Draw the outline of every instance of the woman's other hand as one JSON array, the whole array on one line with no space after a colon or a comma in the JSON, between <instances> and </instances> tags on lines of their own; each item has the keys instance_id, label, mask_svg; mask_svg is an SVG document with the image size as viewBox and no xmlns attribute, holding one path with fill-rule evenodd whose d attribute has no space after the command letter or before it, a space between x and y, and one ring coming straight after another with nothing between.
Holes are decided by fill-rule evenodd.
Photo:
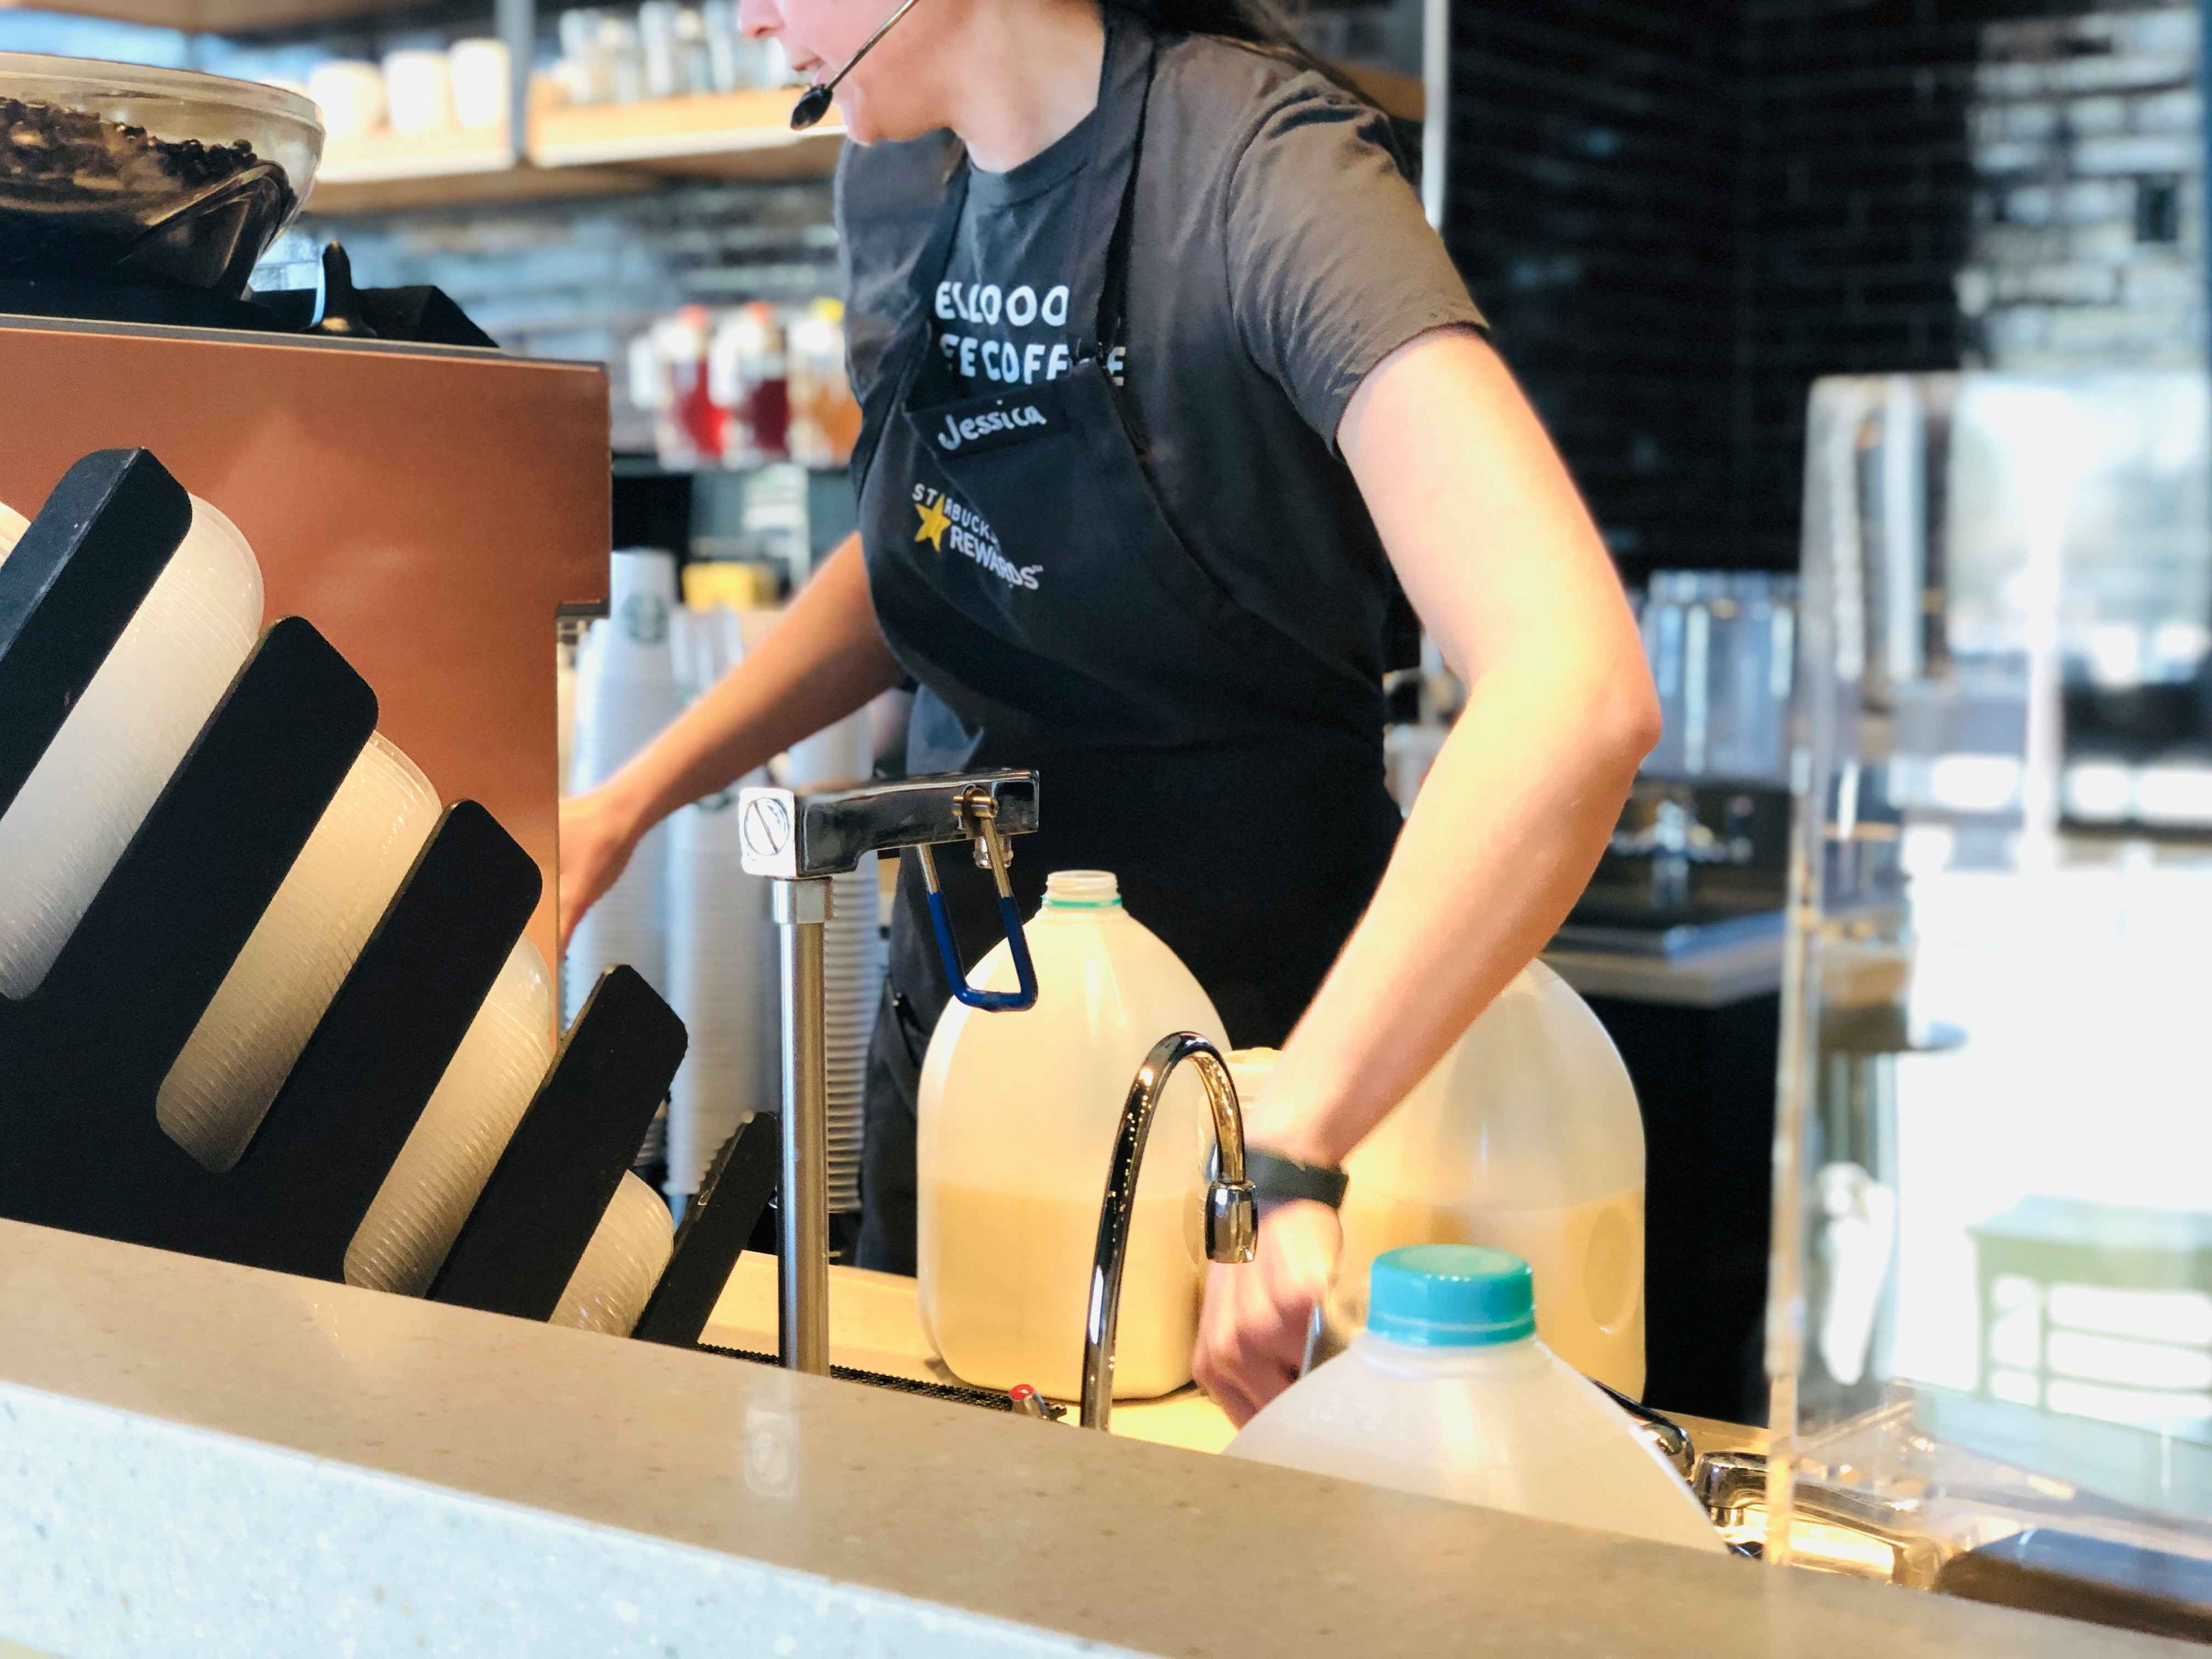
<instances>
[{"instance_id":1,"label":"woman's other hand","mask_svg":"<svg viewBox=\"0 0 2212 1659\"><path fill-rule=\"evenodd\" d=\"M621 876L640 841L636 814L604 787L561 800L559 826L559 904L562 952L565 955L576 925Z\"/></svg>"},{"instance_id":2,"label":"woman's other hand","mask_svg":"<svg viewBox=\"0 0 2212 1659\"><path fill-rule=\"evenodd\" d=\"M1193 1364L1193 1375L1240 1427L1297 1378L1304 1357L1312 1310L1327 1291L1341 1249L1342 1234L1338 1213L1322 1203L1299 1200L1275 1209L1260 1229L1255 1260L1249 1264L1210 1267Z\"/></svg>"}]
</instances>

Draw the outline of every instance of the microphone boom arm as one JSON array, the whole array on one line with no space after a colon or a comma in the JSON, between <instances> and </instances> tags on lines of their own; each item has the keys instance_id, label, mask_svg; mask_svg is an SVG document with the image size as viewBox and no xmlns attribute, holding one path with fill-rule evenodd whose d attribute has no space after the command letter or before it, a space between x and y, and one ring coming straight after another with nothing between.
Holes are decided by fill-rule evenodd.
<instances>
[{"instance_id":1,"label":"microphone boom arm","mask_svg":"<svg viewBox=\"0 0 2212 1659\"><path fill-rule=\"evenodd\" d=\"M836 88L878 43L911 10L918 0L904 0L829 80L809 88L793 107L790 120L792 130L804 132L819 123L829 112Z\"/></svg>"}]
</instances>

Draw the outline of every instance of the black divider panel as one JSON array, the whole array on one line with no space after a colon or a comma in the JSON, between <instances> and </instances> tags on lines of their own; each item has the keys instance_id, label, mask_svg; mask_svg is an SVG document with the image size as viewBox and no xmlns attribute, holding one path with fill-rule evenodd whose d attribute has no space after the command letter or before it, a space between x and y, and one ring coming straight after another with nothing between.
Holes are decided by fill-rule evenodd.
<instances>
[{"instance_id":1,"label":"black divider panel","mask_svg":"<svg viewBox=\"0 0 2212 1659\"><path fill-rule=\"evenodd\" d=\"M696 1344L740 1255L778 1188L780 1177L780 1118L765 1113L750 1119L724 1145L677 1234L672 1257L633 1334L638 1339L683 1347Z\"/></svg>"},{"instance_id":2,"label":"black divider panel","mask_svg":"<svg viewBox=\"0 0 2212 1659\"><path fill-rule=\"evenodd\" d=\"M161 796L27 1007L76 1029L151 1098L376 724L377 703L368 686L309 623L294 617L272 625Z\"/></svg>"},{"instance_id":3,"label":"black divider panel","mask_svg":"<svg viewBox=\"0 0 2212 1659\"><path fill-rule=\"evenodd\" d=\"M0 1000L0 1214L188 1250L216 1235L210 1176L159 1128L154 1107L160 1084L375 720L375 702L366 686L307 623L293 618L271 628L132 842L38 992L21 1003Z\"/></svg>"},{"instance_id":4,"label":"black divider panel","mask_svg":"<svg viewBox=\"0 0 2212 1659\"><path fill-rule=\"evenodd\" d=\"M550 1317L667 1090L688 1044L681 1021L633 969L617 966L603 975L569 1032L550 1074L514 1135L432 1288L430 1299L542 1321Z\"/></svg>"},{"instance_id":5,"label":"black divider panel","mask_svg":"<svg viewBox=\"0 0 2212 1659\"><path fill-rule=\"evenodd\" d=\"M142 449L95 452L71 466L0 569L0 812L10 804L180 542L191 523L189 495L150 453Z\"/></svg>"}]
</instances>

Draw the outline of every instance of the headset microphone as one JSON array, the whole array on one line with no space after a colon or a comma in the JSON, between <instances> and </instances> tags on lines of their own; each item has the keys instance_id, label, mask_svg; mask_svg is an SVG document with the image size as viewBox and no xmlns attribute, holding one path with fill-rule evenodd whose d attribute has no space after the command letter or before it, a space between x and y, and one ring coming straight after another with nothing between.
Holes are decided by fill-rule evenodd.
<instances>
[{"instance_id":1,"label":"headset microphone","mask_svg":"<svg viewBox=\"0 0 2212 1659\"><path fill-rule=\"evenodd\" d=\"M836 88L862 59L915 4L917 0L905 0L829 80L808 89L793 107L789 122L793 131L806 131L819 123L829 112Z\"/></svg>"}]
</instances>

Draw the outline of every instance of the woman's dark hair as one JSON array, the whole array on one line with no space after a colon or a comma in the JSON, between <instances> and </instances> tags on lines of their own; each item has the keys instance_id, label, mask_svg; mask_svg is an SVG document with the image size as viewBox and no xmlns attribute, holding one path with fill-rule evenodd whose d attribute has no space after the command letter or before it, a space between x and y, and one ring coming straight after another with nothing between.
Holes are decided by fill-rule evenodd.
<instances>
[{"instance_id":1,"label":"woman's dark hair","mask_svg":"<svg viewBox=\"0 0 2212 1659\"><path fill-rule=\"evenodd\" d=\"M1211 35L1237 41L1317 73L1362 102L1374 102L1344 71L1316 56L1300 41L1282 13L1268 0L1105 0L1109 3L1146 20L1157 28L1193 34Z\"/></svg>"}]
</instances>

